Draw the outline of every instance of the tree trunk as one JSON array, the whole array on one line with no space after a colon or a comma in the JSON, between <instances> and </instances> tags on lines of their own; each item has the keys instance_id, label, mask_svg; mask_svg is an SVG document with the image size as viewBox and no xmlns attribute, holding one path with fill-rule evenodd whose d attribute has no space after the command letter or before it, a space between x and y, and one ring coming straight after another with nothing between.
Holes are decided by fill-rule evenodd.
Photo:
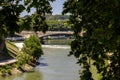
<instances>
[{"instance_id":1,"label":"tree trunk","mask_svg":"<svg viewBox=\"0 0 120 80\"><path fill-rule=\"evenodd\" d=\"M2 38L0 44L0 54L3 53L4 53L4 49L6 48L5 39L6 38Z\"/></svg>"}]
</instances>

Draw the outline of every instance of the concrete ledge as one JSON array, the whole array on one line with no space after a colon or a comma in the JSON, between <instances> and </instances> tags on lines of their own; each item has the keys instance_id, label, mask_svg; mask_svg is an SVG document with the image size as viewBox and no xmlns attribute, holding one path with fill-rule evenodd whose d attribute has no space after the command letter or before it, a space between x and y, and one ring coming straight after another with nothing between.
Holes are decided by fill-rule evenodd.
<instances>
[{"instance_id":1,"label":"concrete ledge","mask_svg":"<svg viewBox=\"0 0 120 80\"><path fill-rule=\"evenodd\" d=\"M4 66L5 65L14 63L18 61L17 59L7 59L9 60L4 60L0 61L0 66Z\"/></svg>"}]
</instances>

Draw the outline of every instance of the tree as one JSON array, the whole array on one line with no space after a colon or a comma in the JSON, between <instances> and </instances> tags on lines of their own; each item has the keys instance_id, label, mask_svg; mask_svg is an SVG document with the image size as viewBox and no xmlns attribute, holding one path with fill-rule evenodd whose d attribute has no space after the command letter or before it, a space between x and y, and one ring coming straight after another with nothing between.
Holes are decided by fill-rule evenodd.
<instances>
[{"instance_id":1,"label":"tree","mask_svg":"<svg viewBox=\"0 0 120 80\"><path fill-rule=\"evenodd\" d=\"M7 1L2 2L0 6L1 7L0 10L0 35L1 37L5 37L9 34L11 34L11 36L14 32L18 32L19 31L19 27L17 23L19 20L19 18L18 17L20 13L24 10L24 6L20 5L16 2L17 3L13 4L13 1L5 0Z\"/></svg>"},{"instance_id":2,"label":"tree","mask_svg":"<svg viewBox=\"0 0 120 80\"><path fill-rule=\"evenodd\" d=\"M33 57L34 58L32 59L36 61L39 57L42 57L40 56L44 54L43 53L40 41L39 42L39 38L34 35L31 35L33 36L29 36L31 37L29 38L24 41L23 49L22 47L22 52L27 54Z\"/></svg>"},{"instance_id":3,"label":"tree","mask_svg":"<svg viewBox=\"0 0 120 80\"><path fill-rule=\"evenodd\" d=\"M47 30L54 31L67 31L71 30L71 28L67 20L46 20L47 24L49 25L49 29Z\"/></svg>"},{"instance_id":4,"label":"tree","mask_svg":"<svg viewBox=\"0 0 120 80\"><path fill-rule=\"evenodd\" d=\"M51 9L52 11L52 8L50 4L50 2L56 1L54 0L29 0L25 1L25 3L26 7L27 5L27 10L29 13L31 8L35 8L36 10L35 14L32 15L33 20L32 23L34 27L33 26L34 31L41 31L41 29L44 33L48 28L48 26L45 20L46 20L45 15L47 14L51 14L52 13Z\"/></svg>"},{"instance_id":5,"label":"tree","mask_svg":"<svg viewBox=\"0 0 120 80\"><path fill-rule=\"evenodd\" d=\"M53 0L0 0L0 36L1 40L4 40L5 40L5 39L8 35L12 35L16 32L19 32L21 29L20 25L21 26L23 26L25 24L30 23L31 20L33 20L35 26L37 26L37 30L40 30L38 31L42 30L44 33L47 29L46 27L47 25L45 21L45 15L52 12L52 10L51 12L52 8L50 4L50 2L55 1ZM37 11L35 11L35 16L32 16L32 19L30 20L20 19L20 15L24 10L30 12L31 8L33 8ZM23 3L21 2L24 1ZM29 19L31 18L26 18ZM3 42L5 41L1 41Z\"/></svg>"},{"instance_id":6,"label":"tree","mask_svg":"<svg viewBox=\"0 0 120 80\"><path fill-rule=\"evenodd\" d=\"M97 72L101 75L101 79L104 80L119 80L120 78L120 36L120 0L67 0L64 4L64 8L63 13L69 13L71 14L70 19L71 24L73 25L72 27L74 31L75 40L71 43L71 50L70 54L75 56L78 60L79 65L80 63L81 69L80 75L81 80L92 80L94 79L92 73L92 71L90 71L91 66L95 66L97 70Z\"/></svg>"},{"instance_id":7,"label":"tree","mask_svg":"<svg viewBox=\"0 0 120 80\"><path fill-rule=\"evenodd\" d=\"M69 16L70 15L46 15L46 19L49 20L68 20Z\"/></svg>"},{"instance_id":8,"label":"tree","mask_svg":"<svg viewBox=\"0 0 120 80\"><path fill-rule=\"evenodd\" d=\"M20 13L26 8L22 5L18 3L20 2L17 0L18 1L10 0L2 0L0 3L0 38L2 42L0 43L4 44L4 45L1 45L1 47L5 47L5 43L5 38L9 35L13 35L15 31L16 32L19 32L19 25L16 23L19 21L19 17ZM1 52L4 52L2 50L4 49L1 49Z\"/></svg>"}]
</instances>

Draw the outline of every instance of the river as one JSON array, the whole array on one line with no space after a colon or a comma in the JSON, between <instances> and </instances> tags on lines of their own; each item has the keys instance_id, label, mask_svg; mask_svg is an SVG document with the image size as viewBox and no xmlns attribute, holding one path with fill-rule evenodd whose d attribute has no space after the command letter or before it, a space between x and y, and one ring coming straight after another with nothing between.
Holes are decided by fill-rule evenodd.
<instances>
[{"instance_id":1,"label":"river","mask_svg":"<svg viewBox=\"0 0 120 80\"><path fill-rule=\"evenodd\" d=\"M35 71L33 72L28 73L24 73L17 75L9 76L11 77L1 78L0 80L79 80L79 72L78 74L79 66L75 63L77 62L75 58L72 56L68 57L67 55L69 54L70 48L68 45L42 45L44 53L44 54L39 60L39 61L41 64L36 67L35 66ZM21 44L23 43L18 43L15 45L19 45L17 46L21 47Z\"/></svg>"}]
</instances>

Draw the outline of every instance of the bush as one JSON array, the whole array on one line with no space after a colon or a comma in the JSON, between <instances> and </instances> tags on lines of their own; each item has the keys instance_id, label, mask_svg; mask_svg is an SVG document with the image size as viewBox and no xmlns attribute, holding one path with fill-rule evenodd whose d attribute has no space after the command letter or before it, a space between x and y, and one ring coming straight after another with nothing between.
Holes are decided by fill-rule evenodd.
<instances>
[{"instance_id":1,"label":"bush","mask_svg":"<svg viewBox=\"0 0 120 80\"><path fill-rule=\"evenodd\" d=\"M39 38L34 35L30 36L30 38L26 39L25 38L24 44L22 50L22 52L28 54L34 58L32 59L39 59L37 58L42 57L40 56L44 54L43 53L41 45Z\"/></svg>"},{"instance_id":2,"label":"bush","mask_svg":"<svg viewBox=\"0 0 120 80\"><path fill-rule=\"evenodd\" d=\"M16 67L17 68L19 68L21 65L31 62L32 57L28 54L20 52L17 56L18 61Z\"/></svg>"}]
</instances>

